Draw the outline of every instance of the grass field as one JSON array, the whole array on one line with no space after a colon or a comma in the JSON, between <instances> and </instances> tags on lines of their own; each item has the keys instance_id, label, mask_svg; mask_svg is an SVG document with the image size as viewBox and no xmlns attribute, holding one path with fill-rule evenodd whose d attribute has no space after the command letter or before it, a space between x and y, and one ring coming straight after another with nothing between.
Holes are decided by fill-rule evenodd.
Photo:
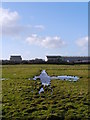
<instances>
[{"instance_id":1,"label":"grass field","mask_svg":"<svg viewBox=\"0 0 90 120\"><path fill-rule=\"evenodd\" d=\"M2 81L2 110L3 120L52 120L87 120L89 119L88 108L89 103L88 100L88 93L89 95L88 88L88 65L3 65L2 72L2 77L7 79ZM80 78L77 82L73 82L57 80L52 80L51 83L51 87L53 90L53 92L51 92L50 86L44 87L44 93L39 94L38 92L41 87L41 83L40 80L35 81L33 80L28 80L28 79L40 74L41 70L45 69L49 76L58 75L72 75L77 76Z\"/></svg>"}]
</instances>

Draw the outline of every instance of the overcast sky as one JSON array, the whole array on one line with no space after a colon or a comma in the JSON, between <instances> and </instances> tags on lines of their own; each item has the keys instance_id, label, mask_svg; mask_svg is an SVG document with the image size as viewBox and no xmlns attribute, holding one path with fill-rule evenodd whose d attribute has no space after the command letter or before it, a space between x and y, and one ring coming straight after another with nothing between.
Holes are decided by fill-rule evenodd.
<instances>
[{"instance_id":1,"label":"overcast sky","mask_svg":"<svg viewBox=\"0 0 90 120\"><path fill-rule=\"evenodd\" d=\"M2 22L2 36L3 34L2 41L2 58L5 59L9 59L10 55L21 55L23 59L41 58L45 58L45 55L53 55L74 56L84 56L88 55L88 3L83 2L79 3L54 3L33 3L27 2L21 3L23 2L17 3L12 3L8 2L10 3L4 3L2 4L2 8L0 8L0 28Z\"/></svg>"}]
</instances>

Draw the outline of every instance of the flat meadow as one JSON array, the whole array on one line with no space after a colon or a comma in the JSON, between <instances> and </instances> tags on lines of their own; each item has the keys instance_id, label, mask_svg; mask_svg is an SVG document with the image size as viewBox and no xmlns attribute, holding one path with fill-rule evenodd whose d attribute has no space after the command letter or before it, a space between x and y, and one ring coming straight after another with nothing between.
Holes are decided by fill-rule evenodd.
<instances>
[{"instance_id":1,"label":"flat meadow","mask_svg":"<svg viewBox=\"0 0 90 120\"><path fill-rule=\"evenodd\" d=\"M42 65L36 64L32 65L2 65L2 78L4 78L7 80L2 80L2 119L5 120L89 120L89 115L88 106L89 104L88 99L88 93L89 95L88 88L88 77L89 79L88 72L88 65L61 65L54 65L44 64ZM47 74L51 76L65 75L69 75L78 76L79 80L76 82L65 81L59 80L52 80L51 82L51 86L44 86L44 92L43 92L39 94L39 91L42 86L42 85L39 79L35 81L36 80L28 80L28 78L32 78L36 75L40 74L42 70L46 70Z\"/></svg>"}]
</instances>

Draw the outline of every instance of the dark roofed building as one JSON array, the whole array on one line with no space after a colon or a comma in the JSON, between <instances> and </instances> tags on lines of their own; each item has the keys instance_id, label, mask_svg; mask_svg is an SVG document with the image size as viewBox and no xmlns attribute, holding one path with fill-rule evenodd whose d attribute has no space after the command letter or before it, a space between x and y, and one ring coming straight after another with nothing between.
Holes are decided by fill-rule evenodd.
<instances>
[{"instance_id":1,"label":"dark roofed building","mask_svg":"<svg viewBox=\"0 0 90 120\"><path fill-rule=\"evenodd\" d=\"M79 61L80 62L85 61L89 61L90 59L90 57L86 56L46 56L47 62L63 62L61 61L66 62L78 62Z\"/></svg>"},{"instance_id":2,"label":"dark roofed building","mask_svg":"<svg viewBox=\"0 0 90 120\"><path fill-rule=\"evenodd\" d=\"M62 56L63 60L63 61L72 62L81 61L85 60L89 60L89 57L87 56Z\"/></svg>"},{"instance_id":3,"label":"dark roofed building","mask_svg":"<svg viewBox=\"0 0 90 120\"><path fill-rule=\"evenodd\" d=\"M22 57L20 56L10 56L10 61L17 62L21 62L22 61Z\"/></svg>"},{"instance_id":4,"label":"dark roofed building","mask_svg":"<svg viewBox=\"0 0 90 120\"><path fill-rule=\"evenodd\" d=\"M62 57L60 56L45 56L47 57L47 61L50 62L61 62L62 61Z\"/></svg>"}]
</instances>

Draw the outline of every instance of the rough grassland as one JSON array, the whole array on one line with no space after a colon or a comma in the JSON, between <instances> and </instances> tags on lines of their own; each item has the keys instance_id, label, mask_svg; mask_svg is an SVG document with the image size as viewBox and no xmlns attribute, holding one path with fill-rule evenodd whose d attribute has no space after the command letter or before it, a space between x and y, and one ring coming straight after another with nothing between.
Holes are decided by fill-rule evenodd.
<instances>
[{"instance_id":1,"label":"rough grassland","mask_svg":"<svg viewBox=\"0 0 90 120\"><path fill-rule=\"evenodd\" d=\"M2 72L2 77L8 79L2 81L2 110L3 120L87 120L89 119L88 108L89 103L88 102L88 65L3 65ZM38 94L38 92L41 86L41 84L40 80L35 81L33 80L28 80L28 78L31 78L36 75L40 75L41 70L45 69L50 76L57 75L75 75L80 77L79 81L75 82L64 81L58 80L52 80L51 83L51 87L53 90L53 92L51 91L50 86L44 88L44 93Z\"/></svg>"}]
</instances>

